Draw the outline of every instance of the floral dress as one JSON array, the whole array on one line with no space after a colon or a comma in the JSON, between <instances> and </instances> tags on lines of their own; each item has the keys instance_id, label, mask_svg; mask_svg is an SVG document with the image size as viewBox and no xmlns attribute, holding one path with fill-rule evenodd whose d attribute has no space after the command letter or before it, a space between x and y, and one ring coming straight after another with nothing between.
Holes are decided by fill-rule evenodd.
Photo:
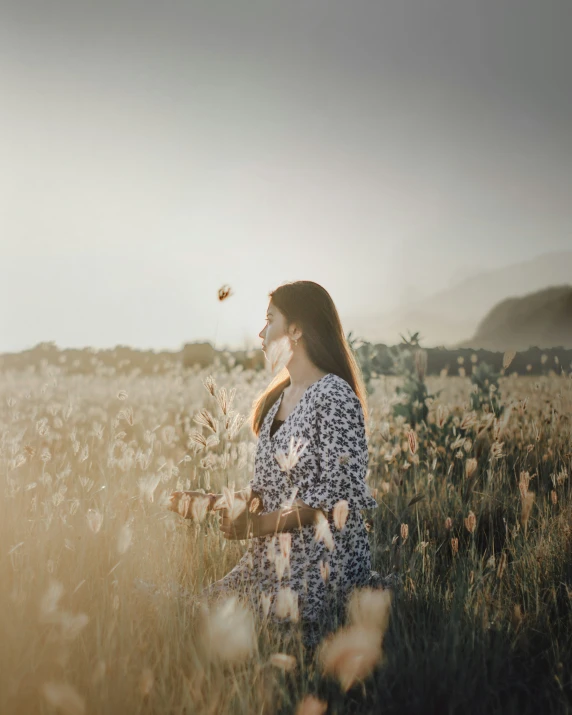
<instances>
[{"instance_id":1,"label":"floral dress","mask_svg":"<svg viewBox=\"0 0 572 715\"><path fill-rule=\"evenodd\" d=\"M247 592L253 602L276 622L301 621L305 624L318 627L330 613L332 603L342 604L353 587L368 584L371 573L369 540L361 510L378 508L365 481L369 459L363 412L361 402L347 381L333 373L329 373L308 387L290 414L272 435L273 421L282 401L283 393L266 414L259 433L253 478L249 487L261 497L263 514L278 510L289 500L300 499L310 507L321 509L329 515L325 533L318 534L314 523L292 531L249 539L247 550L235 567L223 578L204 590L205 596L234 590ZM347 500L349 508L347 518L341 531L334 524L330 514L339 500ZM285 465L279 454L291 452L292 439L299 456L295 466Z\"/></svg>"}]
</instances>

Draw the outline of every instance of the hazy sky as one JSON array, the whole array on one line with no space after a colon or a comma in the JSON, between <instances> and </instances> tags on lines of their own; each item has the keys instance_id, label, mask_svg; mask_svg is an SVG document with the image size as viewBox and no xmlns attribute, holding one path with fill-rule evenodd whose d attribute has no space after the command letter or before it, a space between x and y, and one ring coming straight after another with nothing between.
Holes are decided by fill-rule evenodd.
<instances>
[{"instance_id":1,"label":"hazy sky","mask_svg":"<svg viewBox=\"0 0 572 715\"><path fill-rule=\"evenodd\" d=\"M231 347L247 339L258 347L270 290L287 280L307 279L319 282L331 293L341 314L378 313L447 286L460 276L572 246L572 92L571 0L269 0L187 1L0 2L0 352L20 350L50 339L62 347L131 345L138 348L179 349L183 343L204 339ZM236 294L219 304L216 290L227 282Z\"/></svg>"}]
</instances>

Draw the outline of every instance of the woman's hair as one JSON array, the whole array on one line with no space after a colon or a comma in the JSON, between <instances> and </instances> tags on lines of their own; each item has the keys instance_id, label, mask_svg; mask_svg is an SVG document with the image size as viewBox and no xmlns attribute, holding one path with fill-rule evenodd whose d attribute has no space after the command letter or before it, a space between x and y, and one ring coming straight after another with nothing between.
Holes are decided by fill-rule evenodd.
<instances>
[{"instance_id":1,"label":"woman's hair","mask_svg":"<svg viewBox=\"0 0 572 715\"><path fill-rule=\"evenodd\" d=\"M311 281L296 281L283 284L269 294L272 304L284 315L287 327L294 322L304 333L301 338L309 358L317 367L327 373L333 373L347 381L361 402L367 434L369 433L367 424L368 416L366 393L361 370L346 339L336 307L329 293L320 285ZM285 366L274 378L262 394L254 401L251 422L252 431L257 437L266 415L291 380Z\"/></svg>"}]
</instances>

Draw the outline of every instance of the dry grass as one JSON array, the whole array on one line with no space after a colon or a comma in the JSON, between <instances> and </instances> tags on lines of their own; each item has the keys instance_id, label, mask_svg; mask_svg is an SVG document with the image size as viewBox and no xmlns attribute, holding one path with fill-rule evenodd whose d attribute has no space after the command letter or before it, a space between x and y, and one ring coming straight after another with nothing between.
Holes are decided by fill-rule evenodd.
<instances>
[{"instance_id":1,"label":"dry grass","mask_svg":"<svg viewBox=\"0 0 572 715\"><path fill-rule=\"evenodd\" d=\"M402 419L391 418L397 380L380 378L370 401L372 434L369 482L380 504L370 533L375 568L383 574L398 569L405 585L390 607L368 591L351 605L349 622L325 643L314 660L304 651L296 634L266 628L237 600L230 600L207 612L188 597L229 571L244 551L244 543L227 541L219 535L217 518L208 513L196 526L163 508L171 490L243 488L253 470L255 442L243 420L267 376L236 371L224 375L178 371L158 377L70 376L51 368L40 373L5 373L0 380L1 461L3 492L0 501L0 616L2 643L0 666L0 712L13 713L174 713L379 712L405 712L532 711L540 702L553 712L572 712L572 565L571 451L572 381L567 377L501 379L503 403L514 406L504 424L491 424L478 436L486 416L468 414L469 380L459 377L427 379L431 389L444 388L438 403L431 405L430 419L439 424L445 414L455 414L455 430L430 445ZM135 588L137 578L158 585L156 595ZM342 525L347 514L342 503L335 519ZM425 498L407 506L421 492Z\"/></svg>"}]
</instances>

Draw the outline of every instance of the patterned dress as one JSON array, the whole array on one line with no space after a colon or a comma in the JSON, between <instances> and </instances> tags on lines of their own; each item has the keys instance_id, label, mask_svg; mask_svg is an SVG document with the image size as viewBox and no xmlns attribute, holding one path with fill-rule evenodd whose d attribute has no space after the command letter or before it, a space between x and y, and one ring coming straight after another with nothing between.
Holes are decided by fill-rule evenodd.
<instances>
[{"instance_id":1,"label":"patterned dress","mask_svg":"<svg viewBox=\"0 0 572 715\"><path fill-rule=\"evenodd\" d=\"M369 460L363 410L359 399L348 382L335 374L329 373L308 387L288 417L272 431L273 422L282 400L284 392L269 410L259 431L254 474L249 486L261 497L264 513L278 510L292 497L326 513L332 539L316 537L316 526L311 523L293 531L249 539L247 550L239 562L226 576L203 591L206 596L231 591L245 591L257 607L265 610L274 622L291 622L299 619L316 632L336 608L341 615L345 600L353 587L367 585L372 574L368 534L360 510L378 508L365 481ZM298 462L290 470L283 469L275 455L280 452L288 454L292 439L300 445ZM331 518L332 507L340 500L348 501L349 511L344 527L338 531Z\"/></svg>"}]
</instances>

